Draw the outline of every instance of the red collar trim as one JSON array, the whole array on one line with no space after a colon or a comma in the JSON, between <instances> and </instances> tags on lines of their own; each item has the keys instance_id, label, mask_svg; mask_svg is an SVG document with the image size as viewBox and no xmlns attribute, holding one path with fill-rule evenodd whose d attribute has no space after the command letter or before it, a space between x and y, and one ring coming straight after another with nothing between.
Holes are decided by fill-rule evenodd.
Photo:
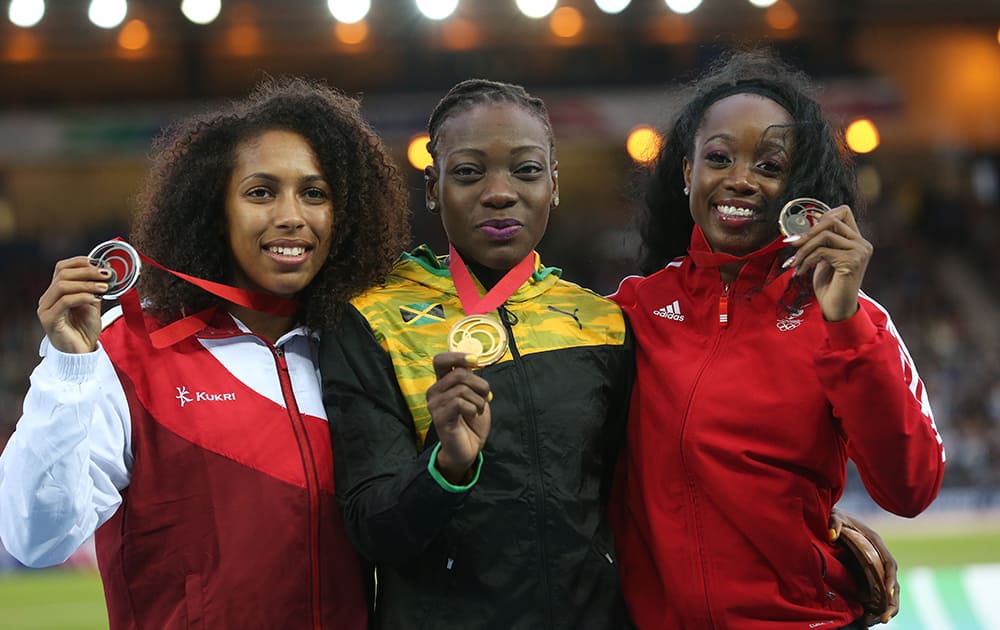
<instances>
[{"instance_id":1,"label":"red collar trim","mask_svg":"<svg viewBox=\"0 0 1000 630\"><path fill-rule=\"evenodd\" d=\"M765 257L787 246L780 237L762 248L741 257L726 253L713 251L701 229L697 224L694 228L688 253L695 264L701 267L712 267L716 268L725 265L738 262L745 263L751 260Z\"/></svg>"}]
</instances>

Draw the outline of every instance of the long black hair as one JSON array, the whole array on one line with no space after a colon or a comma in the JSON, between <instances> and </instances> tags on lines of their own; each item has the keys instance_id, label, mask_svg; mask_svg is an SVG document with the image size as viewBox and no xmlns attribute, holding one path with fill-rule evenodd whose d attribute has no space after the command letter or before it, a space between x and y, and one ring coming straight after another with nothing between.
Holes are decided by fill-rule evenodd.
<instances>
[{"instance_id":1,"label":"long black hair","mask_svg":"<svg viewBox=\"0 0 1000 630\"><path fill-rule=\"evenodd\" d=\"M644 181L644 202L639 222L641 245L639 264L642 274L656 272L672 259L686 254L694 224L684 192L684 158L692 159L695 136L703 122L707 110L716 102L734 94L750 92L770 98L789 111L792 118L793 152L786 186L778 202L778 207L796 197L814 197L833 207L848 203L857 214L856 181L851 157L843 141L843 134L831 127L818 103L810 95L812 90L808 76L783 62L766 48L746 51L732 50L720 56L703 75L687 88L687 96L673 123L664 133L665 141Z\"/></svg>"}]
</instances>

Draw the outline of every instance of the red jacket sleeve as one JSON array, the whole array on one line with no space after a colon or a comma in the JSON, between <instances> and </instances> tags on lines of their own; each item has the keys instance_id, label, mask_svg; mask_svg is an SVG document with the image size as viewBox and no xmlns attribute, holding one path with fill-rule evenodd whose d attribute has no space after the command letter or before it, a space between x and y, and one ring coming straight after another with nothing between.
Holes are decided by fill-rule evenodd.
<instances>
[{"instance_id":1,"label":"red jacket sleeve","mask_svg":"<svg viewBox=\"0 0 1000 630\"><path fill-rule=\"evenodd\" d=\"M900 516L913 517L926 509L938 494L943 477L945 454L941 438L936 428L926 391L908 351L886 311L878 304L862 294L858 313L847 320L827 323L828 339L816 359L817 373L833 406L833 413L840 420L847 439L847 453L855 461L867 491L881 507Z\"/></svg>"}]
</instances>

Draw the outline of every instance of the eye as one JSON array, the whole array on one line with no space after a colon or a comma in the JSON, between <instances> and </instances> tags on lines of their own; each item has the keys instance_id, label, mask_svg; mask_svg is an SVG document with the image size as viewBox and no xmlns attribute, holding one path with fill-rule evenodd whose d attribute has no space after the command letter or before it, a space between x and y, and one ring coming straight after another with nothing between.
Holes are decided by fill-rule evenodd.
<instances>
[{"instance_id":1,"label":"eye","mask_svg":"<svg viewBox=\"0 0 1000 630\"><path fill-rule=\"evenodd\" d=\"M329 197L328 193L324 190L320 188L313 187L304 190L301 195L310 201L319 202L325 202Z\"/></svg>"},{"instance_id":2,"label":"eye","mask_svg":"<svg viewBox=\"0 0 1000 630\"><path fill-rule=\"evenodd\" d=\"M462 181L471 181L477 178L481 174L481 170L477 167L471 164L460 164L453 168L451 172L453 176Z\"/></svg>"},{"instance_id":3,"label":"eye","mask_svg":"<svg viewBox=\"0 0 1000 630\"><path fill-rule=\"evenodd\" d=\"M761 160L756 164L756 168L767 175L774 176L778 176L784 173L786 169L786 162L780 158L774 157L770 157Z\"/></svg>"},{"instance_id":4,"label":"eye","mask_svg":"<svg viewBox=\"0 0 1000 630\"><path fill-rule=\"evenodd\" d=\"M262 186L258 186L251 188L245 192L245 196L254 200L264 200L273 197L273 194L271 190Z\"/></svg>"},{"instance_id":5,"label":"eye","mask_svg":"<svg viewBox=\"0 0 1000 630\"><path fill-rule=\"evenodd\" d=\"M514 174L523 179L536 179L543 174L545 170L543 166L536 162L527 162L517 166L514 170Z\"/></svg>"},{"instance_id":6,"label":"eye","mask_svg":"<svg viewBox=\"0 0 1000 630\"><path fill-rule=\"evenodd\" d=\"M730 157L725 153L721 151L710 151L705 156L705 161L706 161L712 164L721 166L728 165L731 161Z\"/></svg>"}]
</instances>

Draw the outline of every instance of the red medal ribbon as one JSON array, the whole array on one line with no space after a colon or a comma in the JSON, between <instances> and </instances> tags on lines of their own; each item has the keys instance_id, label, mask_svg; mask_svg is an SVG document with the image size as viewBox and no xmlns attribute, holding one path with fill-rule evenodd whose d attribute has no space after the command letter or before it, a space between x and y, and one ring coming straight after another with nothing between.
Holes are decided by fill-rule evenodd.
<instances>
[{"instance_id":1,"label":"red medal ribbon","mask_svg":"<svg viewBox=\"0 0 1000 630\"><path fill-rule=\"evenodd\" d=\"M169 346L204 329L210 322L216 310L214 306L170 323L154 331L148 331L143 320L140 300L136 288L132 287L119 298L125 317L131 328L140 334L148 337L155 348L161 349ZM268 295L199 278L169 269L136 250L141 260L152 266L186 281L229 302L257 311L277 316L289 316L298 311L300 305L297 301L277 296Z\"/></svg>"},{"instance_id":2,"label":"red medal ribbon","mask_svg":"<svg viewBox=\"0 0 1000 630\"><path fill-rule=\"evenodd\" d=\"M531 275L534 271L535 265L535 251L530 251L526 257L506 273L497 284L481 297L473 279L466 265L453 245L449 244L449 258L448 267L464 312L468 315L482 314L495 310L509 298Z\"/></svg>"},{"instance_id":3,"label":"red medal ribbon","mask_svg":"<svg viewBox=\"0 0 1000 630\"><path fill-rule=\"evenodd\" d=\"M296 301L281 297L259 293L199 278L169 269L143 254L139 252L140 259L152 266L193 284L206 291L230 302L256 311L278 316L291 316L299 310L300 304Z\"/></svg>"}]
</instances>

